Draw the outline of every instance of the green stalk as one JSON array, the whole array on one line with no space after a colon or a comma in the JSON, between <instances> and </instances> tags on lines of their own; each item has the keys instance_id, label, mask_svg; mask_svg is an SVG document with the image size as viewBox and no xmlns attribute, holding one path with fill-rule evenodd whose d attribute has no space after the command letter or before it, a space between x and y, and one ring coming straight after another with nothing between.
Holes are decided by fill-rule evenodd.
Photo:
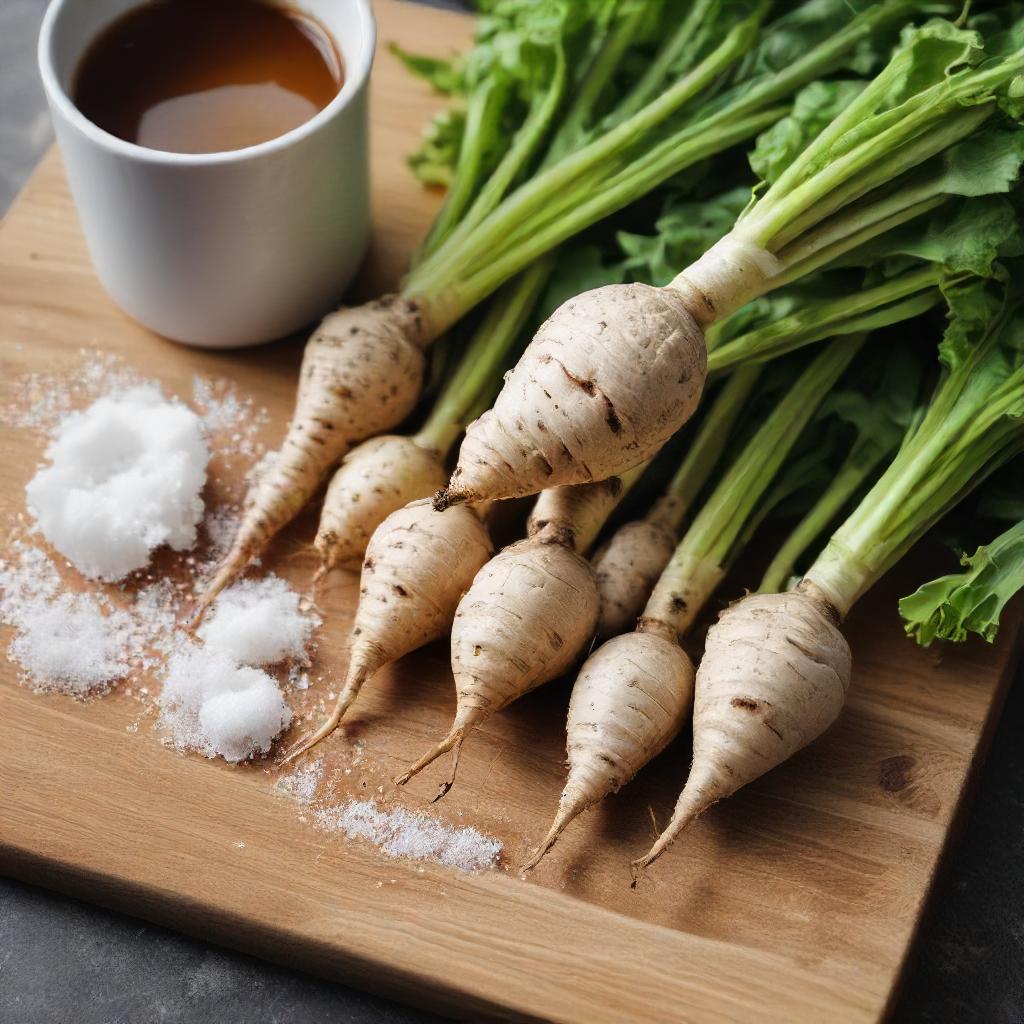
<instances>
[{"instance_id":1,"label":"green stalk","mask_svg":"<svg viewBox=\"0 0 1024 1024\"><path fill-rule=\"evenodd\" d=\"M464 230L470 230L482 221L498 204L505 195L508 189L527 164L547 134L552 121L563 98L567 77L565 57L560 48L557 53L555 74L549 88L543 96L535 98L530 111L503 158L484 184L470 208L459 222Z\"/></svg>"},{"instance_id":2,"label":"green stalk","mask_svg":"<svg viewBox=\"0 0 1024 1024\"><path fill-rule=\"evenodd\" d=\"M856 335L835 340L806 368L726 472L684 534L644 610L642 624L657 623L683 635L721 579L736 544L792 448L823 399L864 344L867 335Z\"/></svg>"},{"instance_id":3,"label":"green stalk","mask_svg":"<svg viewBox=\"0 0 1024 1024\"><path fill-rule=\"evenodd\" d=\"M731 466L688 529L678 549L682 554L714 560L719 566L724 563L744 524L781 467L793 445L823 399L863 345L867 335L859 334L838 339L824 349L803 372Z\"/></svg>"},{"instance_id":4,"label":"green stalk","mask_svg":"<svg viewBox=\"0 0 1024 1024\"><path fill-rule=\"evenodd\" d=\"M950 198L946 193L910 203L904 207L899 205L903 199L909 200L915 189L902 192L890 202L874 204L868 214L857 208L838 215L777 254L785 269L770 282L774 289L802 279L815 271L825 267L868 242L939 207ZM886 212L890 206L895 208L891 214Z\"/></svg>"},{"instance_id":5,"label":"green stalk","mask_svg":"<svg viewBox=\"0 0 1024 1024\"><path fill-rule=\"evenodd\" d=\"M837 517L841 511L891 452L869 437L859 438L822 495L801 520L779 548L764 574L758 589L758 593L776 593L784 590L789 580L794 574L797 561Z\"/></svg>"},{"instance_id":6,"label":"green stalk","mask_svg":"<svg viewBox=\"0 0 1024 1024\"><path fill-rule=\"evenodd\" d=\"M444 202L419 250L418 259L423 262L447 239L470 203L479 183L481 168L486 149L484 142L486 135L482 127L497 115L494 108L504 106L507 96L507 89L499 89L493 79L488 79L482 88L470 96L466 111L466 121L451 187L447 191Z\"/></svg>"},{"instance_id":7,"label":"green stalk","mask_svg":"<svg viewBox=\"0 0 1024 1024\"><path fill-rule=\"evenodd\" d=\"M686 147L677 149L673 155L671 169L663 162L653 166L646 160L637 161L622 177L603 189L598 181L592 191L582 186L570 194L566 193L548 214L546 226L538 228L534 222L524 223L512 232L505 245L490 259L480 259L456 283L450 284L442 300L431 300L431 309L441 309L442 323L463 308L470 308L523 266L568 238L647 193L667 178L680 171L750 138L777 121L784 111L776 109L746 118L716 132L703 132L693 137Z\"/></svg>"},{"instance_id":8,"label":"green stalk","mask_svg":"<svg viewBox=\"0 0 1024 1024\"><path fill-rule=\"evenodd\" d=\"M1007 309L991 324L987 333L940 386L922 422L869 493L833 536L807 575L824 590L841 615L846 613L856 600L880 578L963 494L1024 448L1024 418L1011 415L1024 399L1024 366L1018 366L995 388L983 371L985 362L1006 357L996 349L997 337L1011 311Z\"/></svg>"},{"instance_id":9,"label":"green stalk","mask_svg":"<svg viewBox=\"0 0 1024 1024\"><path fill-rule=\"evenodd\" d=\"M809 303L795 313L749 332L713 349L708 355L708 374L718 373L749 362L764 362L796 349L834 336L872 330L908 319L938 304L942 297L938 286L943 280L943 269L933 264L907 272L872 288L821 302Z\"/></svg>"},{"instance_id":10,"label":"green stalk","mask_svg":"<svg viewBox=\"0 0 1024 1024\"><path fill-rule=\"evenodd\" d=\"M608 126L620 123L643 108L662 87L671 66L677 62L686 67L692 66L704 40L705 33L700 31L715 0L696 0L675 31L660 49L641 77L635 83L607 120ZM680 55L689 50L688 59L683 60Z\"/></svg>"},{"instance_id":11,"label":"green stalk","mask_svg":"<svg viewBox=\"0 0 1024 1024\"><path fill-rule=\"evenodd\" d=\"M631 12L617 19L606 36L586 73L575 90L575 97L549 148L543 166L548 167L558 162L569 152L578 149L594 119L594 111L626 52L633 43L645 13L641 4L636 4Z\"/></svg>"},{"instance_id":12,"label":"green stalk","mask_svg":"<svg viewBox=\"0 0 1024 1024\"><path fill-rule=\"evenodd\" d=\"M794 239L794 225L805 231L845 204L918 165L972 132L995 110L995 102L971 103L1013 79L1024 67L1024 53L1008 57L986 68L970 69L932 85L886 115L874 116L874 108L911 59L908 51L897 55L866 89L798 157L740 222L743 236L773 252ZM833 145L859 122L873 120L884 127L841 154L829 153Z\"/></svg>"},{"instance_id":13,"label":"green stalk","mask_svg":"<svg viewBox=\"0 0 1024 1024\"><path fill-rule=\"evenodd\" d=\"M941 123L935 125L936 116L924 121L925 110L920 114L923 122L917 129L917 137L899 144L886 138L889 133L898 138L906 135L905 125L897 125L878 138L869 140L818 174L784 201L763 229L772 251L777 251L807 232L830 216L878 188L898 179L900 175L919 166L975 132L996 109L993 104L945 112ZM885 152L890 144L896 147L882 159L876 159L875 153L880 150Z\"/></svg>"},{"instance_id":14,"label":"green stalk","mask_svg":"<svg viewBox=\"0 0 1024 1024\"><path fill-rule=\"evenodd\" d=\"M447 292L468 270L493 257L511 233L554 197L572 188L577 180L643 138L683 105L695 97L751 47L757 35L759 18L751 17L735 26L717 48L707 58L634 116L522 185L503 202L472 235L472 245L466 232L455 231L446 244L413 269L403 288L404 296L437 297L440 310L431 302L427 303L440 326L449 326L466 311L465 301L453 303ZM527 263L521 259L506 276L510 276Z\"/></svg>"},{"instance_id":15,"label":"green stalk","mask_svg":"<svg viewBox=\"0 0 1024 1024\"><path fill-rule=\"evenodd\" d=\"M683 520L710 476L730 441L732 429L743 411L760 375L761 367L753 363L740 368L726 380L700 424L697 434L663 495L652 506L645 519L665 529L675 536L680 530Z\"/></svg>"},{"instance_id":16,"label":"green stalk","mask_svg":"<svg viewBox=\"0 0 1024 1024\"><path fill-rule=\"evenodd\" d=\"M403 291L427 305L439 329L447 326L537 255L643 194L665 178L761 130L774 120L764 109L831 68L860 40L884 23L909 13L914 5L901 1L875 5L781 73L747 85L731 99L694 111L688 127L639 155L629 151L676 111L709 87L753 45L761 13L736 25L703 61L640 111L548 171L540 173L515 192L469 236L460 237L458 247L450 243L414 271Z\"/></svg>"},{"instance_id":17,"label":"green stalk","mask_svg":"<svg viewBox=\"0 0 1024 1024\"><path fill-rule=\"evenodd\" d=\"M415 436L416 443L446 455L479 406L488 407L500 382L500 374L523 330L554 268L554 254L549 254L507 284L496 296L461 357L458 367L448 380L425 423Z\"/></svg>"}]
</instances>

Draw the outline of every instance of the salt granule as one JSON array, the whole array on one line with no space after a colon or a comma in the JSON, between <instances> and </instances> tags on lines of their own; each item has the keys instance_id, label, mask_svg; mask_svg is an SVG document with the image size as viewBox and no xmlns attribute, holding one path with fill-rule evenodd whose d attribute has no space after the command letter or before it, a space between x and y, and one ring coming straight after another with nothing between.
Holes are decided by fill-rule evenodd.
<instances>
[{"instance_id":1,"label":"salt granule","mask_svg":"<svg viewBox=\"0 0 1024 1024\"><path fill-rule=\"evenodd\" d=\"M315 817L318 827L327 831L340 831L350 839L361 838L371 841L390 857L430 861L466 872L495 866L503 845L471 827L455 828L436 818L398 806L391 809L381 809L372 801L350 800L343 804L316 810Z\"/></svg>"},{"instance_id":2,"label":"salt granule","mask_svg":"<svg viewBox=\"0 0 1024 1024\"><path fill-rule=\"evenodd\" d=\"M139 638L139 626L134 617L126 612L104 608L94 595L74 593L65 589L54 565L43 551L21 540L9 542L4 561L0 565L0 621L15 628L15 634L8 648L8 657L22 668L25 682L37 689L64 692L78 697L102 690L129 673Z\"/></svg>"},{"instance_id":3,"label":"salt granule","mask_svg":"<svg viewBox=\"0 0 1024 1024\"><path fill-rule=\"evenodd\" d=\"M272 575L258 580L245 580L224 591L217 599L210 614L198 632L206 647L229 656L241 664L258 666L275 664L289 658L298 659L303 657L310 634L319 621L315 616L305 614L300 610L299 595L283 580Z\"/></svg>"},{"instance_id":4,"label":"salt granule","mask_svg":"<svg viewBox=\"0 0 1024 1024\"><path fill-rule=\"evenodd\" d=\"M298 767L291 773L280 777L275 788L283 794L293 799L301 805L310 805L315 798L319 786L324 777L323 759L318 759L310 764Z\"/></svg>"},{"instance_id":5,"label":"salt granule","mask_svg":"<svg viewBox=\"0 0 1024 1024\"><path fill-rule=\"evenodd\" d=\"M128 674L131 668L129 654L135 635L135 626L131 616L122 611L104 613L95 600L87 595L66 593L53 601L42 601L22 609L18 631L8 649L9 656L19 664L38 688L53 689L79 696L102 689Z\"/></svg>"},{"instance_id":6,"label":"salt granule","mask_svg":"<svg viewBox=\"0 0 1024 1024\"><path fill-rule=\"evenodd\" d=\"M225 653L195 646L185 646L170 656L159 701L160 721L178 748L198 750L209 757L220 756L231 763L269 752L273 741L291 722L291 712L275 680L260 669L239 665Z\"/></svg>"},{"instance_id":7,"label":"salt granule","mask_svg":"<svg viewBox=\"0 0 1024 1024\"><path fill-rule=\"evenodd\" d=\"M153 549L165 544L178 551L192 548L204 509L200 493L205 482L209 454L199 418L180 402L167 402L156 387L147 385L100 398L85 411L64 418L45 454L52 465L39 470L27 488L27 503L45 537L87 577L113 582L146 565Z\"/></svg>"}]
</instances>

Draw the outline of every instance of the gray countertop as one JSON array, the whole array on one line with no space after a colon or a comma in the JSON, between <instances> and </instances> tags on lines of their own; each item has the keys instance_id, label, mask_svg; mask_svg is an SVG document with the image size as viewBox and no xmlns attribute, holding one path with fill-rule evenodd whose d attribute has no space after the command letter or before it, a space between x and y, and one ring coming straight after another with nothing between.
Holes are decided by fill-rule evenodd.
<instances>
[{"instance_id":1,"label":"gray countertop","mask_svg":"<svg viewBox=\"0 0 1024 1024\"><path fill-rule=\"evenodd\" d=\"M258 1021L264 1024L339 1024L429 1022L438 1018L338 985L279 968L122 916L21 884L0 880L0 1024L141 1024L151 1022L239 1024ZM1005 709L962 842L937 892L893 1019L908 1024L1023 1024L1024 1008L1024 673L1020 673ZM45 0L0 0L0 211L5 210L52 139L36 77L34 43Z\"/></svg>"}]
</instances>

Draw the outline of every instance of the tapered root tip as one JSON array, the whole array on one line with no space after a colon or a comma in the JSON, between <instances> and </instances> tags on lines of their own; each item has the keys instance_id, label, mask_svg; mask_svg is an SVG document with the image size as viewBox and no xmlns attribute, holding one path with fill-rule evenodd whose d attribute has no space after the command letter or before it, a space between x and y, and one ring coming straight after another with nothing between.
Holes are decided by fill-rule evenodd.
<instances>
[{"instance_id":1,"label":"tapered root tip","mask_svg":"<svg viewBox=\"0 0 1024 1024\"><path fill-rule=\"evenodd\" d=\"M221 564L212 580L201 595L186 628L193 633L198 629L216 599L237 577L249 562L250 557L242 548L233 548Z\"/></svg>"},{"instance_id":2,"label":"tapered root tip","mask_svg":"<svg viewBox=\"0 0 1024 1024\"><path fill-rule=\"evenodd\" d=\"M522 868L523 872L531 871L535 868L554 845L568 824L576 818L587 807L587 802L578 800L560 806L558 811L547 835L535 854Z\"/></svg>"},{"instance_id":3,"label":"tapered root tip","mask_svg":"<svg viewBox=\"0 0 1024 1024\"><path fill-rule=\"evenodd\" d=\"M432 503L435 511L442 512L446 510L450 504L456 503L457 499L453 501L448 488L443 488L434 495Z\"/></svg>"},{"instance_id":4,"label":"tapered root tip","mask_svg":"<svg viewBox=\"0 0 1024 1024\"><path fill-rule=\"evenodd\" d=\"M683 790L670 821L646 855L632 862L630 868L633 880L631 887L636 890L638 881L644 876L646 869L658 859L676 839L680 833L701 814L716 802L715 798L708 799L701 791L700 787L687 785Z\"/></svg>"},{"instance_id":5,"label":"tapered root tip","mask_svg":"<svg viewBox=\"0 0 1024 1024\"><path fill-rule=\"evenodd\" d=\"M280 762L281 766L292 763L309 751L333 733L337 728L345 714L355 699L365 676L361 676L347 685L339 695L331 713L315 731L299 738L296 742L284 755Z\"/></svg>"},{"instance_id":6,"label":"tapered root tip","mask_svg":"<svg viewBox=\"0 0 1024 1024\"><path fill-rule=\"evenodd\" d=\"M432 803L444 797L454 784L462 745L465 739L466 727L456 727L446 737L411 766L401 775L394 780L396 785L402 786L449 750L454 750L448 779L439 786L439 791Z\"/></svg>"}]
</instances>

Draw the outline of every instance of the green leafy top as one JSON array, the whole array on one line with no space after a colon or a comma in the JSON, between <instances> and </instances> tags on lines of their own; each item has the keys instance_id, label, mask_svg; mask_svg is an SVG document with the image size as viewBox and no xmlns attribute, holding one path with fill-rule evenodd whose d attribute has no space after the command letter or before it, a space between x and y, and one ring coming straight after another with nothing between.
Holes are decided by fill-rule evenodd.
<instances>
[{"instance_id":1,"label":"green leafy top","mask_svg":"<svg viewBox=\"0 0 1024 1024\"><path fill-rule=\"evenodd\" d=\"M1001 614L1006 604L1024 585L1024 520L1021 520L986 545L978 547L974 554L963 556L964 571L940 577L923 585L914 593L900 600L899 608L907 635L926 648L936 639L963 642L973 632L991 643L996 639Z\"/></svg>"},{"instance_id":2,"label":"green leafy top","mask_svg":"<svg viewBox=\"0 0 1024 1024\"><path fill-rule=\"evenodd\" d=\"M920 27L908 28L888 65L865 87L813 87L833 117L822 129L817 119L815 95L805 95L789 117L761 138L753 163L771 181L768 190L749 206L737 223L737 233L777 254L785 266L807 272L809 255L832 258L944 201L949 196L980 196L1009 191L1016 180L1024 153L1024 137L1017 120L1024 49L1008 49L1007 40L1016 40L1016 31L989 40L990 53L980 32L935 19ZM804 137L809 143L794 156Z\"/></svg>"},{"instance_id":3,"label":"green leafy top","mask_svg":"<svg viewBox=\"0 0 1024 1024\"><path fill-rule=\"evenodd\" d=\"M943 372L927 410L879 480L835 534L808 574L824 589L843 613L951 507L1001 465L1024 450L1024 294L1014 282L1023 268L1010 263L1004 280L969 279L946 288L949 318L939 349Z\"/></svg>"}]
</instances>

